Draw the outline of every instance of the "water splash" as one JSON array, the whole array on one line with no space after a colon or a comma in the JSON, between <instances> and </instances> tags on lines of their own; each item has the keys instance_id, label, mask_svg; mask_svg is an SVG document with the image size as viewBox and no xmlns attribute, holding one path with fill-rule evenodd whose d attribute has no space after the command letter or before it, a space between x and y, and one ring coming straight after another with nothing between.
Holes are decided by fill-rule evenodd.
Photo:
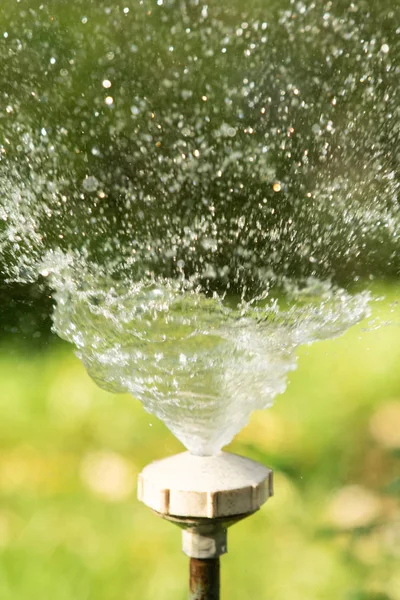
<instances>
[{"instance_id":1,"label":"water splash","mask_svg":"<svg viewBox=\"0 0 400 600\"><path fill-rule=\"evenodd\" d=\"M282 309L276 299L270 300L268 292L248 302L223 299L216 294L209 297L185 281L155 279L133 283L112 281L107 276L92 272L69 256L51 254L43 268L56 290L56 306L53 318L55 331L63 338L74 344L91 377L102 387L111 392L129 392L141 401L146 410L158 416L192 453L206 455L218 452L247 422L252 411L270 406L275 396L286 389L287 374L296 367L296 350L299 345L339 335L368 314L369 295L365 293L352 296L343 291L310 279L301 289L297 289L290 305Z\"/></svg>"},{"instance_id":2,"label":"water splash","mask_svg":"<svg viewBox=\"0 0 400 600\"><path fill-rule=\"evenodd\" d=\"M41 274L55 292L54 328L58 334L74 344L94 380L111 391L130 391L148 410L157 414L194 453L213 453L232 438L255 408L267 406L285 388L287 374L295 365L295 350L301 344L337 335L367 314L368 294L351 295L351 285L376 277L400 274L398 178L399 106L397 100L400 47L398 8L386 1L376 7L373 2L352 3L312 2L263 3L258 1L205 4L199 1L125 2L126 7L72 0L67 7L41 5L28 11L17 3L5 2L0 41L0 188L0 272L7 281L36 281Z\"/></svg>"}]
</instances>

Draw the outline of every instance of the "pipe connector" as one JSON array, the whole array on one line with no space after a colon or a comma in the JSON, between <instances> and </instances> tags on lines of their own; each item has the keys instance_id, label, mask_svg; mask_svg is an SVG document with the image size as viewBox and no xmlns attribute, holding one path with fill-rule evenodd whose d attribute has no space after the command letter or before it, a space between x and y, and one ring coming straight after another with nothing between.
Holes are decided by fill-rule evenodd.
<instances>
[{"instance_id":1,"label":"pipe connector","mask_svg":"<svg viewBox=\"0 0 400 600\"><path fill-rule=\"evenodd\" d=\"M182 549L185 554L191 558L204 559L210 559L217 558L227 552L227 529L221 525L205 524L201 523L182 531Z\"/></svg>"}]
</instances>

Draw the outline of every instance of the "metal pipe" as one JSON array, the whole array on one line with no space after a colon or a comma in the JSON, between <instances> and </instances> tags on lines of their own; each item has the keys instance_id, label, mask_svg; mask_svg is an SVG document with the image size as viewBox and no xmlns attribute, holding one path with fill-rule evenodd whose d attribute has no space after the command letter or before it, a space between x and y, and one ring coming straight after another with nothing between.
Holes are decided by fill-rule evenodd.
<instances>
[{"instance_id":1,"label":"metal pipe","mask_svg":"<svg viewBox=\"0 0 400 600\"><path fill-rule=\"evenodd\" d=\"M220 600L220 560L218 556L217 558L206 559L190 558L190 585L189 600Z\"/></svg>"}]
</instances>

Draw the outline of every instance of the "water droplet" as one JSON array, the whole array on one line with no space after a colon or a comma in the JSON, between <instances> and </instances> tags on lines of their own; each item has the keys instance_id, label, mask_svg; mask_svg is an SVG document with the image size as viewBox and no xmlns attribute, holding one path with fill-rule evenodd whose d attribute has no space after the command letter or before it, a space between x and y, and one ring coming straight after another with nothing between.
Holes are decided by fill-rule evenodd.
<instances>
[{"instance_id":1,"label":"water droplet","mask_svg":"<svg viewBox=\"0 0 400 600\"><path fill-rule=\"evenodd\" d=\"M83 188L88 192L93 192L97 190L99 186L99 182L97 178L94 176L86 176L82 183Z\"/></svg>"}]
</instances>

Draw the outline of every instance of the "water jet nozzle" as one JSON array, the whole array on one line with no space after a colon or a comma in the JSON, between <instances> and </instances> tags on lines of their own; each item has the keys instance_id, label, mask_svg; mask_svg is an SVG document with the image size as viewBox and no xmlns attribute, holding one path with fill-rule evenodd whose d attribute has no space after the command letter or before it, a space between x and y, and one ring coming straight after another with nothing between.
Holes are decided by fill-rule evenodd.
<instances>
[{"instance_id":1,"label":"water jet nozzle","mask_svg":"<svg viewBox=\"0 0 400 600\"><path fill-rule=\"evenodd\" d=\"M219 557L227 551L227 528L233 524L257 511L273 493L273 484L272 471L255 461L230 453L222 452L214 456L196 456L186 452L152 463L144 468L138 479L138 498L162 517L182 527L182 544L183 552L190 557L190 600L219 600Z\"/></svg>"}]
</instances>

